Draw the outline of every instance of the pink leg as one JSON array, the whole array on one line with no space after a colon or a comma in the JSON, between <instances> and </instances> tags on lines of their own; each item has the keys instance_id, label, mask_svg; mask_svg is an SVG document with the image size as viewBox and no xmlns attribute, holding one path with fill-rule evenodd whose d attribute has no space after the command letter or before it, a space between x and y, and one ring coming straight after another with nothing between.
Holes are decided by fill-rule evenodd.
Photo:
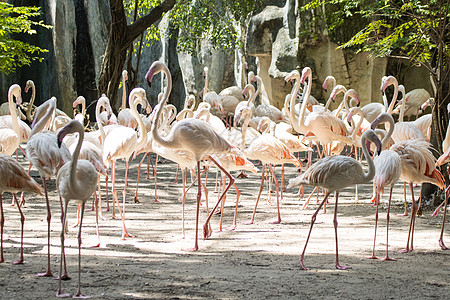
<instances>
[{"instance_id":1,"label":"pink leg","mask_svg":"<svg viewBox=\"0 0 450 300\"><path fill-rule=\"evenodd\" d=\"M335 232L336 251L336 269L342 270L351 269L351 267L349 266L342 266L339 264L338 253L338 240L337 229L338 225L337 218L338 198L339 194L337 191L335 194L335 204L334 217L333 221Z\"/></svg>"},{"instance_id":2,"label":"pink leg","mask_svg":"<svg viewBox=\"0 0 450 300\"><path fill-rule=\"evenodd\" d=\"M24 228L24 224L25 218L23 213L21 209L17 199L16 194L13 194L13 197L17 205L21 218L21 241L20 258L16 261L12 263L15 264L21 264L24 262L23 245Z\"/></svg>"},{"instance_id":3,"label":"pink leg","mask_svg":"<svg viewBox=\"0 0 450 300\"><path fill-rule=\"evenodd\" d=\"M129 162L127 159L126 161L125 179L124 181L123 200L123 211L121 212L123 223L123 230L122 237L123 241L126 237L130 237L132 238L135 237L131 235L127 230L124 223L125 219L125 204L126 194L127 180L129 168Z\"/></svg>"},{"instance_id":4,"label":"pink leg","mask_svg":"<svg viewBox=\"0 0 450 300\"><path fill-rule=\"evenodd\" d=\"M326 201L329 196L330 193L328 192L325 196L324 200L321 202L319 206L316 210L312 216L311 221L310 227L307 238L305 244L304 248L300 257L299 262L301 266L304 270L310 270L303 264L304 256L308 242L310 238L311 232L314 224L316 220L317 215L323 205Z\"/></svg>"},{"instance_id":5,"label":"pink leg","mask_svg":"<svg viewBox=\"0 0 450 300\"><path fill-rule=\"evenodd\" d=\"M65 227L67 212L67 203L66 201L64 210L63 215L62 227L60 236L61 240L61 250L60 265L60 269L59 273L60 275L58 278L58 288L56 294L57 297L68 297L71 295L70 294L62 292L61 283L62 277L63 279L62 270L62 266L63 262L65 259L65 248L64 244L65 236Z\"/></svg>"},{"instance_id":6,"label":"pink leg","mask_svg":"<svg viewBox=\"0 0 450 300\"><path fill-rule=\"evenodd\" d=\"M50 268L50 228L51 216L50 205L48 197L46 181L45 177L42 177L43 184L46 201L47 211L47 215L48 231L47 229L48 237L48 245L47 264L47 270L46 272L37 274L38 277L49 277L53 276L53 275ZM63 223L63 231L64 229L65 223Z\"/></svg>"},{"instance_id":7,"label":"pink leg","mask_svg":"<svg viewBox=\"0 0 450 300\"><path fill-rule=\"evenodd\" d=\"M272 174L273 178L275 182L277 197L277 217L278 217L276 221L272 222L273 224L277 224L281 223L281 217L279 203L280 202L279 197L279 183L276 177L273 169L271 165L272 164L269 164L269 168Z\"/></svg>"},{"instance_id":8,"label":"pink leg","mask_svg":"<svg viewBox=\"0 0 450 300\"><path fill-rule=\"evenodd\" d=\"M76 295L74 295L74 298L89 298L89 296L86 296L81 293L81 245L82 241L81 237L82 223L84 212L85 205L83 202L81 209L81 218L78 235L78 290Z\"/></svg>"},{"instance_id":9,"label":"pink leg","mask_svg":"<svg viewBox=\"0 0 450 300\"><path fill-rule=\"evenodd\" d=\"M316 191L317 190L320 188L316 186L313 190L310 195L305 202L301 209L303 210L307 208L309 204L311 197L313 196Z\"/></svg>"},{"instance_id":10,"label":"pink leg","mask_svg":"<svg viewBox=\"0 0 450 300\"><path fill-rule=\"evenodd\" d=\"M417 206L414 197L413 189L413 185L411 182L409 183L412 195L412 206L410 224L408 234L407 244L405 249L398 251L400 253L405 253L413 251L413 233L414 229L415 217L417 210Z\"/></svg>"},{"instance_id":11,"label":"pink leg","mask_svg":"<svg viewBox=\"0 0 450 300\"><path fill-rule=\"evenodd\" d=\"M199 212L201 196L201 185L199 182L198 187L197 197L196 216L195 236L194 248L187 250L190 251L197 251L198 249L198 228L199 216ZM198 178L197 178L200 182L201 178L200 171L200 161L198 161L197 164L197 170Z\"/></svg>"},{"instance_id":12,"label":"pink leg","mask_svg":"<svg viewBox=\"0 0 450 300\"><path fill-rule=\"evenodd\" d=\"M138 198L138 190L139 186L140 172L141 166L145 158L148 154L149 153L145 153L143 157L138 165L137 180L136 186L135 195L134 199L135 203L140 203L139 199Z\"/></svg>"},{"instance_id":13,"label":"pink leg","mask_svg":"<svg viewBox=\"0 0 450 300\"><path fill-rule=\"evenodd\" d=\"M257 206L260 198L260 196L264 187L265 168L265 164L263 164L262 173L260 189L258 195L255 205L254 211L253 212L252 217L250 221L245 223L246 224L253 224L256 213Z\"/></svg>"},{"instance_id":14,"label":"pink leg","mask_svg":"<svg viewBox=\"0 0 450 300\"><path fill-rule=\"evenodd\" d=\"M396 259L389 257L388 252L389 247L388 244L388 239L389 241L388 234L389 230L390 212L390 207L392 195L393 186L391 184L389 200L388 202L387 217L387 221L386 238L386 257L381 260L388 261L396 261Z\"/></svg>"},{"instance_id":15,"label":"pink leg","mask_svg":"<svg viewBox=\"0 0 450 300\"><path fill-rule=\"evenodd\" d=\"M448 196L450 190L450 186L446 188L445 194L445 198L443 222L441 227L441 231L439 239L439 244L442 250L448 250L448 247L444 244L443 237L445 222L447 210Z\"/></svg>"},{"instance_id":16,"label":"pink leg","mask_svg":"<svg viewBox=\"0 0 450 300\"><path fill-rule=\"evenodd\" d=\"M373 243L373 247L372 256L366 258L371 259L377 259L379 258L375 256L375 245L377 229L378 217L379 200L380 196L378 189L376 192L375 201L376 208L375 219L375 226Z\"/></svg>"},{"instance_id":17,"label":"pink leg","mask_svg":"<svg viewBox=\"0 0 450 300\"><path fill-rule=\"evenodd\" d=\"M236 184L233 184L235 188L236 192L236 202L235 211L234 215L233 226L228 229L230 230L235 230L237 225L237 214L238 206L240 198L241 193L237 187Z\"/></svg>"},{"instance_id":18,"label":"pink leg","mask_svg":"<svg viewBox=\"0 0 450 300\"><path fill-rule=\"evenodd\" d=\"M234 184L235 180L232 175L221 166L215 159L210 156L209 155L209 159L229 178L229 182L227 186L224 190L220 197L215 206L209 214L203 226L203 234L205 239L207 238L211 235L211 231L209 227L209 222L211 218L218 206L225 196L230 187Z\"/></svg>"},{"instance_id":19,"label":"pink leg","mask_svg":"<svg viewBox=\"0 0 450 300\"><path fill-rule=\"evenodd\" d=\"M404 213L402 214L398 214L398 216L406 216L408 215L407 208L406 192L406 182L404 182Z\"/></svg>"},{"instance_id":20,"label":"pink leg","mask_svg":"<svg viewBox=\"0 0 450 300\"><path fill-rule=\"evenodd\" d=\"M109 211L110 209L109 204L108 185L109 177L107 174L105 177L105 187L106 185L105 191L105 195L107 207L105 211Z\"/></svg>"}]
</instances>

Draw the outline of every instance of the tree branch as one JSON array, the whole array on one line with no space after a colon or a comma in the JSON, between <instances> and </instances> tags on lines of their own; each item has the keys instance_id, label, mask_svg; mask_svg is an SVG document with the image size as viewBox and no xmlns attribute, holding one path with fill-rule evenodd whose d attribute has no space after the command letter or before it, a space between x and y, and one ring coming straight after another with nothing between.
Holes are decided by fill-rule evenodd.
<instances>
[{"instance_id":1,"label":"tree branch","mask_svg":"<svg viewBox=\"0 0 450 300\"><path fill-rule=\"evenodd\" d=\"M150 26L161 19L162 15L174 7L176 0L166 0L158 6L154 8L146 15L138 19L132 25L128 25L127 36L127 44L131 43Z\"/></svg>"}]
</instances>

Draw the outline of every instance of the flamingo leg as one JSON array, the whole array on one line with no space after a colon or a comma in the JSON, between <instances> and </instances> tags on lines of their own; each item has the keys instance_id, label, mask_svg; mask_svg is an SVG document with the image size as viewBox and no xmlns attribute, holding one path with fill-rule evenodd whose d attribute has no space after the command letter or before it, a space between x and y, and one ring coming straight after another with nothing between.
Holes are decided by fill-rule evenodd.
<instances>
[{"instance_id":1,"label":"flamingo leg","mask_svg":"<svg viewBox=\"0 0 450 300\"><path fill-rule=\"evenodd\" d=\"M199 215L199 211L201 196L201 184L198 184L197 200L196 213L196 220L195 233L195 237L194 248L188 250L191 251L197 251L198 249L198 227ZM197 170L198 178L197 178L200 182L201 177L200 176L200 161L197 161Z\"/></svg>"},{"instance_id":2,"label":"flamingo leg","mask_svg":"<svg viewBox=\"0 0 450 300\"><path fill-rule=\"evenodd\" d=\"M262 173L260 189L258 195L255 205L255 207L252 216L251 220L245 224L253 224L256 213L257 206L260 198L260 196L264 187L265 168L265 164L263 164Z\"/></svg>"},{"instance_id":3,"label":"flamingo leg","mask_svg":"<svg viewBox=\"0 0 450 300\"><path fill-rule=\"evenodd\" d=\"M106 185L105 191L105 195L107 207L105 211L109 211L110 207L109 208L109 203L108 186L109 177L107 174L105 177L105 187Z\"/></svg>"},{"instance_id":4,"label":"flamingo leg","mask_svg":"<svg viewBox=\"0 0 450 300\"><path fill-rule=\"evenodd\" d=\"M136 186L135 195L134 199L135 203L140 203L139 199L138 198L138 190L139 186L140 172L141 166L144 160L148 154L149 153L145 153L143 157L138 165L137 180Z\"/></svg>"},{"instance_id":5,"label":"flamingo leg","mask_svg":"<svg viewBox=\"0 0 450 300\"><path fill-rule=\"evenodd\" d=\"M228 229L230 230L235 230L237 225L237 216L238 206L240 198L241 193L236 185L237 184L233 184L234 188L235 186L236 194L236 203L234 217L233 222L233 226Z\"/></svg>"},{"instance_id":6,"label":"flamingo leg","mask_svg":"<svg viewBox=\"0 0 450 300\"><path fill-rule=\"evenodd\" d=\"M51 214L50 205L48 197L46 181L46 180L44 176L42 178L45 196L46 200L47 212L47 231L48 235L47 240L48 244L47 265L47 271L43 273L38 273L37 276L40 277L48 277L53 276L50 266L50 230ZM63 229L64 231L65 222L63 224Z\"/></svg>"},{"instance_id":7,"label":"flamingo leg","mask_svg":"<svg viewBox=\"0 0 450 300\"><path fill-rule=\"evenodd\" d=\"M81 245L82 241L81 237L82 223L84 214L85 204L86 203L82 203L81 206L81 217L78 235L78 290L76 295L74 295L74 298L88 298L88 296L83 295L81 292Z\"/></svg>"},{"instance_id":8,"label":"flamingo leg","mask_svg":"<svg viewBox=\"0 0 450 300\"><path fill-rule=\"evenodd\" d=\"M60 268L59 272L60 276L58 278L58 288L56 294L57 297L68 297L71 295L70 294L62 292L61 283L61 281L63 277L62 272L62 268L63 260L65 260L65 248L64 244L65 236L65 227L67 212L67 203L66 201L64 210L63 215L62 227L60 236L61 242L61 251L60 264Z\"/></svg>"},{"instance_id":9,"label":"flamingo leg","mask_svg":"<svg viewBox=\"0 0 450 300\"><path fill-rule=\"evenodd\" d=\"M16 194L13 194L13 199L14 199L20 214L21 218L21 241L20 256L19 260L16 261L12 263L15 264L22 264L24 261L23 245L24 229L24 224L25 218L23 213L20 207L19 203L17 199ZM3 228L3 225L2 226Z\"/></svg>"},{"instance_id":10,"label":"flamingo leg","mask_svg":"<svg viewBox=\"0 0 450 300\"><path fill-rule=\"evenodd\" d=\"M221 203L220 211L220 215L219 230L218 230L219 232L222 231L223 215L224 207L226 199L226 195L225 195ZM221 179L220 190L222 186L225 186L225 179L223 173L221 173ZM222 183L223 181L223 185Z\"/></svg>"},{"instance_id":11,"label":"flamingo leg","mask_svg":"<svg viewBox=\"0 0 450 300\"><path fill-rule=\"evenodd\" d=\"M154 168L153 163L152 163L150 155L148 155L147 166L147 175L146 179L150 179L149 174L149 167L151 163L153 170Z\"/></svg>"},{"instance_id":12,"label":"flamingo leg","mask_svg":"<svg viewBox=\"0 0 450 300\"><path fill-rule=\"evenodd\" d=\"M335 194L335 204L334 217L333 221L335 232L336 251L336 269L342 270L351 269L351 267L349 266L343 266L339 264L338 253L338 238L337 229L338 225L337 218L338 198L339 194L337 191Z\"/></svg>"},{"instance_id":13,"label":"flamingo leg","mask_svg":"<svg viewBox=\"0 0 450 300\"><path fill-rule=\"evenodd\" d=\"M375 227L374 232L373 247L372 256L366 258L371 259L377 259L379 258L375 256L375 246L377 229L378 217L378 213L380 193L379 192L377 188L375 199L376 210L375 215Z\"/></svg>"},{"instance_id":14,"label":"flamingo leg","mask_svg":"<svg viewBox=\"0 0 450 300\"><path fill-rule=\"evenodd\" d=\"M417 209L417 206L414 198L413 185L411 181L410 183L409 183L412 195L412 203L411 216L409 229L408 234L407 244L405 249L399 251L399 253L405 253L413 251L413 234L415 221L415 217ZM411 240L411 245L410 243Z\"/></svg>"},{"instance_id":15,"label":"flamingo leg","mask_svg":"<svg viewBox=\"0 0 450 300\"><path fill-rule=\"evenodd\" d=\"M311 222L309 231L307 237L304 247L304 248L300 257L299 262L301 266L304 270L310 270L303 264L304 256L308 242L310 238L311 232L314 224L316 220L317 215L321 208L327 200L328 196L329 198L330 193L328 192L325 196L323 201L319 204L319 206L314 213L311 218Z\"/></svg>"},{"instance_id":16,"label":"flamingo leg","mask_svg":"<svg viewBox=\"0 0 450 300\"><path fill-rule=\"evenodd\" d=\"M126 194L127 180L129 168L129 162L130 161L126 160L126 166L125 175L123 195L123 211L121 212L120 211L120 208L118 203L119 210L121 214L123 223L123 228L124 230L122 234L122 238L123 240L127 237L135 237L128 233L128 232L125 226L125 222L124 224L125 218L125 202Z\"/></svg>"},{"instance_id":17,"label":"flamingo leg","mask_svg":"<svg viewBox=\"0 0 450 300\"><path fill-rule=\"evenodd\" d=\"M273 224L277 224L281 223L281 217L279 203L280 202L279 195L279 183L276 177L273 169L271 164L269 164L270 173L271 172L275 183L277 196L277 217L278 217L276 221L272 222Z\"/></svg>"},{"instance_id":18,"label":"flamingo leg","mask_svg":"<svg viewBox=\"0 0 450 300\"><path fill-rule=\"evenodd\" d=\"M185 170L183 167L182 172L182 180L183 186L182 205L182 237L184 240L185 236L185 207L186 189L186 177Z\"/></svg>"},{"instance_id":19,"label":"flamingo leg","mask_svg":"<svg viewBox=\"0 0 450 300\"><path fill-rule=\"evenodd\" d=\"M408 215L407 208L406 190L406 182L402 183L404 184L404 213L402 214L397 214L400 216L406 216Z\"/></svg>"},{"instance_id":20,"label":"flamingo leg","mask_svg":"<svg viewBox=\"0 0 450 300\"><path fill-rule=\"evenodd\" d=\"M112 218L115 219L116 219L115 212L115 205L117 201L118 203L117 197L117 193L115 187L115 162L114 159L111 163L111 169L112 169L111 173L112 191L113 200L112 209Z\"/></svg>"},{"instance_id":21,"label":"flamingo leg","mask_svg":"<svg viewBox=\"0 0 450 300\"><path fill-rule=\"evenodd\" d=\"M319 187L316 186L311 193L305 202L301 209L303 210L307 208L309 204L311 198Z\"/></svg>"},{"instance_id":22,"label":"flamingo leg","mask_svg":"<svg viewBox=\"0 0 450 300\"><path fill-rule=\"evenodd\" d=\"M176 183L174 184L178 183L178 176L180 167L179 164L177 164L176 177L174 181L171 183Z\"/></svg>"},{"instance_id":23,"label":"flamingo leg","mask_svg":"<svg viewBox=\"0 0 450 300\"><path fill-rule=\"evenodd\" d=\"M234 184L235 180L232 175L221 166L213 157L209 156L209 158L225 175L229 178L229 182L228 184L222 193L215 206L209 214L203 226L203 231L204 237L205 239L209 237L211 235L211 231L209 227L209 222L211 218L218 206L221 202L225 196L230 187Z\"/></svg>"},{"instance_id":24,"label":"flamingo leg","mask_svg":"<svg viewBox=\"0 0 450 300\"><path fill-rule=\"evenodd\" d=\"M396 259L389 257L388 252L389 247L388 244L388 239L389 241L388 234L389 230L390 212L390 208L392 195L393 185L391 185L390 192L390 194L388 204L387 215L386 219L387 223L386 232L386 257L381 260L388 261L396 261Z\"/></svg>"},{"instance_id":25,"label":"flamingo leg","mask_svg":"<svg viewBox=\"0 0 450 300\"><path fill-rule=\"evenodd\" d=\"M447 212L448 196L450 190L450 186L447 188L445 192L444 209L444 214L442 223L440 236L439 239L439 244L442 250L448 250L448 247L444 244L443 237L444 229L445 225L445 221Z\"/></svg>"}]
</instances>

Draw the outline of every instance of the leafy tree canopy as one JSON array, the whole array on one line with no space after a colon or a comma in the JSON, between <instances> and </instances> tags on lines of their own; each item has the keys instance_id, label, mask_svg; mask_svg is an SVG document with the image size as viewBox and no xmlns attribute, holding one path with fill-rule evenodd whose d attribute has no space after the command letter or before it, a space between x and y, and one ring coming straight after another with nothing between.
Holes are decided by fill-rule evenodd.
<instances>
[{"instance_id":1,"label":"leafy tree canopy","mask_svg":"<svg viewBox=\"0 0 450 300\"><path fill-rule=\"evenodd\" d=\"M202 39L209 39L215 49L232 50L242 46L243 42L240 33L240 26L246 22L254 10L260 7L262 1L252 0L179 0L169 14L170 24L174 29L179 29L178 44L178 50L182 52L186 52L193 55L197 54ZM160 0L124 0L124 5L128 15L129 19L133 20L135 15L138 18L144 15L151 9L164 2ZM146 43L159 39L160 34L156 23L147 29L146 36Z\"/></svg>"},{"instance_id":2,"label":"leafy tree canopy","mask_svg":"<svg viewBox=\"0 0 450 300\"><path fill-rule=\"evenodd\" d=\"M33 18L40 16L40 9L36 7L15 7L9 3L0 2L0 72L8 74L16 70L15 69L24 65L30 65L31 62L37 60L41 61L44 59L38 55L48 51L46 50L14 38L15 34L19 34L22 33L30 35L36 34L36 26L47 28L52 27L45 24L41 21L32 21Z\"/></svg>"}]
</instances>

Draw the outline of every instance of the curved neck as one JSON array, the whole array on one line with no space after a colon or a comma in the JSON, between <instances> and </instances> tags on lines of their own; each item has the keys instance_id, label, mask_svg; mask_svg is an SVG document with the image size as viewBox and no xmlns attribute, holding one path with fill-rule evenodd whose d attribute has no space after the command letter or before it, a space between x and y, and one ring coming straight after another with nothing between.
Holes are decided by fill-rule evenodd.
<instances>
[{"instance_id":1,"label":"curved neck","mask_svg":"<svg viewBox=\"0 0 450 300\"><path fill-rule=\"evenodd\" d=\"M386 149L388 141L389 141L393 133L395 124L394 125L394 121L392 117L391 117L387 119L386 124L387 133L384 138L383 138L381 142L382 142L382 149Z\"/></svg>"},{"instance_id":2,"label":"curved neck","mask_svg":"<svg viewBox=\"0 0 450 300\"><path fill-rule=\"evenodd\" d=\"M251 96L248 101L247 105L248 107L250 103L254 104L255 101L257 96L259 95L260 91L260 85L257 85L257 89L256 90Z\"/></svg>"},{"instance_id":3,"label":"curved neck","mask_svg":"<svg viewBox=\"0 0 450 300\"><path fill-rule=\"evenodd\" d=\"M101 135L101 144L103 144L103 142L105 139L105 134L102 122L100 120L101 107L105 107L105 101L102 101L100 98L97 102L95 113L98 127Z\"/></svg>"},{"instance_id":4,"label":"curved neck","mask_svg":"<svg viewBox=\"0 0 450 300\"><path fill-rule=\"evenodd\" d=\"M406 102L404 98L404 96L401 100L401 104L399 117L398 122L403 122L405 110L405 102Z\"/></svg>"},{"instance_id":5,"label":"curved neck","mask_svg":"<svg viewBox=\"0 0 450 300\"><path fill-rule=\"evenodd\" d=\"M208 91L207 92L208 86L208 71L205 70L205 83L203 92L203 96L205 96Z\"/></svg>"},{"instance_id":6,"label":"curved neck","mask_svg":"<svg viewBox=\"0 0 450 300\"><path fill-rule=\"evenodd\" d=\"M175 148L179 146L178 143L170 139L170 136L167 140L163 138L162 138L158 131L157 125L161 116L162 111L162 107L164 107L168 100L172 87L172 79L169 70L164 66L162 70L166 75L167 84L167 88L164 91L164 93L159 107L157 112L151 129L153 140L158 143L162 146L169 148Z\"/></svg>"},{"instance_id":7,"label":"curved neck","mask_svg":"<svg viewBox=\"0 0 450 300\"><path fill-rule=\"evenodd\" d=\"M84 137L84 130L82 126L80 123L81 126L77 126L76 132L78 132L78 141L75 149L72 155L71 161L70 164L70 175L69 180L71 188L74 191L82 191L86 188L78 183L77 179L76 172L79 155Z\"/></svg>"},{"instance_id":8,"label":"curved neck","mask_svg":"<svg viewBox=\"0 0 450 300\"><path fill-rule=\"evenodd\" d=\"M44 116L34 125L32 130L31 132L31 136L38 132L40 132L45 129L46 126L49 122L53 115L55 106L55 102L54 100L50 100L43 104L41 104L47 106L47 110Z\"/></svg>"},{"instance_id":9,"label":"curved neck","mask_svg":"<svg viewBox=\"0 0 450 300\"><path fill-rule=\"evenodd\" d=\"M135 88L130 94L129 99L129 104L131 112L131 113L135 118L137 120L138 126L138 130L140 133L140 135L137 141L137 144L136 149L140 149L146 144L147 140L147 130L137 110L137 104L143 104L143 101L142 94L138 92L137 93Z\"/></svg>"},{"instance_id":10,"label":"curved neck","mask_svg":"<svg viewBox=\"0 0 450 300\"><path fill-rule=\"evenodd\" d=\"M241 126L241 134L242 138L240 147L241 151L245 149L245 140L248 128L249 123L251 118L251 114L246 114L245 117L243 124Z\"/></svg>"},{"instance_id":11,"label":"curved neck","mask_svg":"<svg viewBox=\"0 0 450 300\"><path fill-rule=\"evenodd\" d=\"M264 91L265 89L264 84L261 77L257 76L255 76L257 81L257 91L254 93L257 94L261 91L259 90ZM261 104L268 105L270 105L270 103L266 97L260 97L260 100ZM256 99L256 96L255 97Z\"/></svg>"},{"instance_id":12,"label":"curved neck","mask_svg":"<svg viewBox=\"0 0 450 300\"><path fill-rule=\"evenodd\" d=\"M32 120L31 114L32 110L32 107L35 100L35 96L36 92L35 90L35 86L34 82L31 81L30 85L32 93L31 96L31 100L30 98L29 104L27 108L26 115L27 120L31 122Z\"/></svg>"},{"instance_id":13,"label":"curved neck","mask_svg":"<svg viewBox=\"0 0 450 300\"><path fill-rule=\"evenodd\" d=\"M186 108L184 109L178 113L176 117L176 121L179 121L186 118L192 118L194 115L194 111L193 113L192 109Z\"/></svg>"},{"instance_id":14,"label":"curved neck","mask_svg":"<svg viewBox=\"0 0 450 300\"><path fill-rule=\"evenodd\" d=\"M351 138L354 140L356 140L357 136L357 134L362 124L364 118L363 111L362 113L361 109L356 109L355 112L360 118L358 121L358 122L354 127L354 129L352 133ZM354 124L352 119L352 128Z\"/></svg>"},{"instance_id":15,"label":"curved neck","mask_svg":"<svg viewBox=\"0 0 450 300\"><path fill-rule=\"evenodd\" d=\"M306 134L307 129L305 125L304 118L306 109L307 101L306 99L308 99L311 91L311 87L309 83L306 89L304 92L302 105L299 113L298 120L296 119L295 110L295 99L300 87L300 80L297 78L295 81L295 89L291 96L290 107L290 117L291 123L294 128L297 132ZM308 83L310 82L311 78L312 77L308 76Z\"/></svg>"},{"instance_id":16,"label":"curved neck","mask_svg":"<svg viewBox=\"0 0 450 300\"><path fill-rule=\"evenodd\" d=\"M361 145L363 152L364 156L366 159L368 165L368 169L367 173L364 173L363 177L361 182L364 182L365 183L373 179L373 178L375 174L375 166L372 158L369 154L368 150L368 146L366 143L366 139L364 135L363 135L361 139Z\"/></svg>"},{"instance_id":17,"label":"curved neck","mask_svg":"<svg viewBox=\"0 0 450 300\"><path fill-rule=\"evenodd\" d=\"M394 92L391 103L389 105L387 112L390 114L392 114L394 107L395 104L398 96L398 83L396 82L393 83L394 88Z\"/></svg>"},{"instance_id":18,"label":"curved neck","mask_svg":"<svg viewBox=\"0 0 450 300\"><path fill-rule=\"evenodd\" d=\"M85 102L85 99L82 99L81 102L82 110L81 112L83 116L84 118L86 114Z\"/></svg>"},{"instance_id":19,"label":"curved neck","mask_svg":"<svg viewBox=\"0 0 450 300\"><path fill-rule=\"evenodd\" d=\"M12 92L10 92L8 96L8 100L9 108L11 116L13 129L19 137L21 136L19 127L17 117L16 105L14 101Z\"/></svg>"},{"instance_id":20,"label":"curved neck","mask_svg":"<svg viewBox=\"0 0 450 300\"><path fill-rule=\"evenodd\" d=\"M122 104L121 109L125 109L126 107L126 81L124 76L123 75L122 84Z\"/></svg>"}]
</instances>

